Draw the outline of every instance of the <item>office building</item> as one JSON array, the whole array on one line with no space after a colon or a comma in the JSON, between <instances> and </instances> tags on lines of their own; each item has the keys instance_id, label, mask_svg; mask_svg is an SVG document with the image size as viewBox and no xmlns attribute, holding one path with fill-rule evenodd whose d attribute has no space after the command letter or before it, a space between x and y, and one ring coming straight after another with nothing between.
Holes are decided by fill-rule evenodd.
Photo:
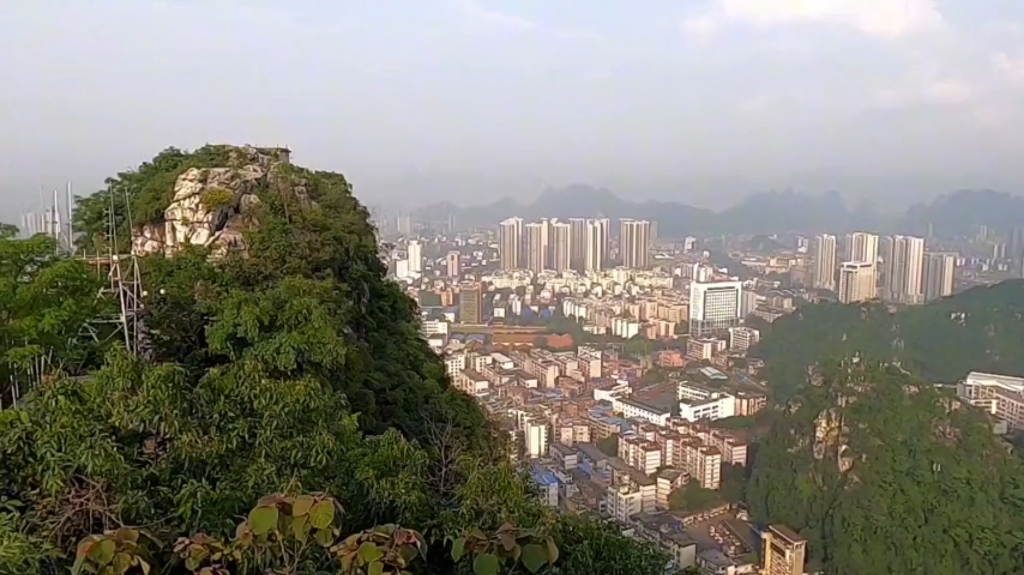
<instances>
[{"instance_id":1,"label":"office building","mask_svg":"<svg viewBox=\"0 0 1024 575\"><path fill-rule=\"evenodd\" d=\"M771 525L768 529L762 532L763 575L805 575L804 567L807 541L789 528L782 525Z\"/></svg>"},{"instance_id":2,"label":"office building","mask_svg":"<svg viewBox=\"0 0 1024 575\"><path fill-rule=\"evenodd\" d=\"M627 268L644 269L648 267L650 262L651 232L651 222L644 220L620 219L620 229L619 246L623 266Z\"/></svg>"},{"instance_id":3,"label":"office building","mask_svg":"<svg viewBox=\"0 0 1024 575\"><path fill-rule=\"evenodd\" d=\"M815 241L814 262L813 287L832 291L836 290L837 244L837 238L833 235L824 234L817 236Z\"/></svg>"},{"instance_id":4,"label":"office building","mask_svg":"<svg viewBox=\"0 0 1024 575\"><path fill-rule=\"evenodd\" d=\"M608 241L607 231L608 227L607 224L608 220L588 220L586 223L586 233L584 249L585 255L585 260L584 269L588 272L594 272L603 270L606 266L607 249Z\"/></svg>"},{"instance_id":5,"label":"office building","mask_svg":"<svg viewBox=\"0 0 1024 575\"><path fill-rule=\"evenodd\" d=\"M474 324L482 324L482 286L478 283L468 283L461 285L459 293L459 320L461 323Z\"/></svg>"},{"instance_id":6,"label":"office building","mask_svg":"<svg viewBox=\"0 0 1024 575\"><path fill-rule=\"evenodd\" d=\"M957 253L950 253L932 252L925 255L925 265L924 296L926 301L931 301L954 294L954 287L955 270L958 257Z\"/></svg>"},{"instance_id":7,"label":"office building","mask_svg":"<svg viewBox=\"0 0 1024 575\"><path fill-rule=\"evenodd\" d=\"M875 265L867 262L842 262L840 267L838 297L839 301L843 303L852 303L869 300L875 298L877 289L875 285Z\"/></svg>"},{"instance_id":8,"label":"office building","mask_svg":"<svg viewBox=\"0 0 1024 575\"><path fill-rule=\"evenodd\" d=\"M554 222L550 224L550 268L556 271L561 272L570 269L572 252L571 233L572 229L570 223L560 222Z\"/></svg>"},{"instance_id":9,"label":"office building","mask_svg":"<svg viewBox=\"0 0 1024 575\"><path fill-rule=\"evenodd\" d=\"M921 304L925 301L924 286L924 261L925 239L907 236L897 235L887 238L884 243L883 256L883 274L884 279L882 292L883 298L888 301L907 304Z\"/></svg>"},{"instance_id":10,"label":"office building","mask_svg":"<svg viewBox=\"0 0 1024 575\"><path fill-rule=\"evenodd\" d=\"M412 273L422 273L422 265L423 261L422 248L422 244L418 241L414 240L408 242L407 250L408 260L408 271Z\"/></svg>"},{"instance_id":11,"label":"office building","mask_svg":"<svg viewBox=\"0 0 1024 575\"><path fill-rule=\"evenodd\" d=\"M738 326L741 320L742 286L741 282L735 281L702 283L694 281L690 285L690 311L689 328L691 337L700 337L706 334L723 332L732 327Z\"/></svg>"},{"instance_id":12,"label":"office building","mask_svg":"<svg viewBox=\"0 0 1024 575\"><path fill-rule=\"evenodd\" d=\"M538 273L548 268L549 243L548 222L545 220L541 222L532 222L525 225L526 267L533 272Z\"/></svg>"},{"instance_id":13,"label":"office building","mask_svg":"<svg viewBox=\"0 0 1024 575\"><path fill-rule=\"evenodd\" d=\"M570 267L575 270L581 272L586 269L587 246L588 226L588 220L581 218L569 218L571 254L570 261Z\"/></svg>"},{"instance_id":14,"label":"office building","mask_svg":"<svg viewBox=\"0 0 1024 575\"><path fill-rule=\"evenodd\" d=\"M498 237L499 264L501 269L507 270L522 269L524 262L523 254L524 240L524 222L522 218L515 217L504 220L499 224Z\"/></svg>"}]
</instances>

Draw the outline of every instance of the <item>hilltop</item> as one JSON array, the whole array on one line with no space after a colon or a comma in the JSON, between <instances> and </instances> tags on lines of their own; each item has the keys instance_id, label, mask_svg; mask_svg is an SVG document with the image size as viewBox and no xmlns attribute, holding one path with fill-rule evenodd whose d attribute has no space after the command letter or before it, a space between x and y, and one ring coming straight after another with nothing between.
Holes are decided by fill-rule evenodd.
<instances>
[{"instance_id":1,"label":"hilltop","mask_svg":"<svg viewBox=\"0 0 1024 575\"><path fill-rule=\"evenodd\" d=\"M1021 352L1021 343L1024 339L1024 280L1012 280L993 286L977 287L928 304L891 311L886 304L875 302L847 305L837 303L805 304L793 313L774 322L760 343L749 354L766 360L766 374L774 398L781 402L794 395L806 379L807 371L824 357L844 357L855 353L867 358L895 362L933 383L956 383L972 370L1024 376L1024 356Z\"/></svg>"},{"instance_id":2,"label":"hilltop","mask_svg":"<svg viewBox=\"0 0 1024 575\"><path fill-rule=\"evenodd\" d=\"M18 368L35 365L41 355L51 356L56 367L16 409L0 410L0 573L62 573L84 560L88 572L143 572L137 561L144 558L156 573L336 573L353 558L342 541L392 541L402 553L359 547L358 573L399 572L417 554L416 574L449 574L473 565L477 573L505 572L517 562L569 575L603 572L645 575L664 565L665 557L648 544L633 541L600 520L557 516L540 501L530 484L508 460L505 438L470 396L453 389L440 359L420 336L417 308L396 283L386 279L373 226L344 176L294 166L284 150L208 145L193 152L170 148L137 168L111 177L108 188L81 202L75 217L83 250L102 250L111 240L138 253L144 287L142 317L149 354L133 357L114 338L100 337L87 346L64 344L110 319L91 314L101 277L83 261L54 257L54 245L46 238L19 240L0 234L0 284L6 291L0 309L8 320L0 326L0 352ZM118 227L113 238L106 236L110 207ZM398 531L390 523L421 532Z\"/></svg>"}]
</instances>

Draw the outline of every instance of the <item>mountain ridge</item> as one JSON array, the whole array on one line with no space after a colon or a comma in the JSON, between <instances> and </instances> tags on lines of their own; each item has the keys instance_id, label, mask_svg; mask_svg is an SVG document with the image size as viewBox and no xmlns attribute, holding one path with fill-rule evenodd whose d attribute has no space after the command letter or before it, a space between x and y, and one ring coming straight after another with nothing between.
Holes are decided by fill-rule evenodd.
<instances>
[{"instance_id":1,"label":"mountain ridge","mask_svg":"<svg viewBox=\"0 0 1024 575\"><path fill-rule=\"evenodd\" d=\"M930 223L933 234L970 235L982 224L998 229L1009 229L1024 222L1024 198L1007 193L989 190L959 190L945 194L928 203L914 203L900 214L881 214L868 203L851 207L839 191L828 191L816 194L789 190L752 193L734 206L718 211L678 202L649 200L639 202L621 198L607 188L582 185L573 185L562 188L548 188L535 200L522 203L509 196L488 204L461 206L449 201L432 204L413 211L413 217L428 221L443 221L453 214L459 227L468 228L491 227L507 217L519 216L527 219L585 217L635 218L657 221L661 237L682 237L686 235L759 234L798 232L875 230L927 234Z\"/></svg>"}]
</instances>

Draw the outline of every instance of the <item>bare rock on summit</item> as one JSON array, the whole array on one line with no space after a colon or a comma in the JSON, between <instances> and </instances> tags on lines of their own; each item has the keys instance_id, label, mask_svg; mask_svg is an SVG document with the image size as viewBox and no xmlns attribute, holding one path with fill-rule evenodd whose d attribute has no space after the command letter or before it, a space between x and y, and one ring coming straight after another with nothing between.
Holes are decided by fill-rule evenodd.
<instances>
[{"instance_id":1,"label":"bare rock on summit","mask_svg":"<svg viewBox=\"0 0 1024 575\"><path fill-rule=\"evenodd\" d=\"M164 211L162 222L143 225L136 230L133 241L133 252L140 256L158 253L172 255L187 246L194 245L210 248L213 256L220 257L234 250L245 250L244 231L255 222L255 210L262 202L260 194L265 192L288 193L303 205L309 204L303 180L288 173L289 153L286 149L245 146L231 149L229 165L221 167L192 168L179 175L174 184L172 201Z\"/></svg>"}]
</instances>

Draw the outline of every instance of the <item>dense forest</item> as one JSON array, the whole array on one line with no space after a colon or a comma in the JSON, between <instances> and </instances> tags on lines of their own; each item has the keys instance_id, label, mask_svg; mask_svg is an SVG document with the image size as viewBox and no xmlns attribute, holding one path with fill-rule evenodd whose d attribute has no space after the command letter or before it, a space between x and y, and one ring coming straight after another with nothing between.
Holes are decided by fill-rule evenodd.
<instances>
[{"instance_id":1,"label":"dense forest","mask_svg":"<svg viewBox=\"0 0 1024 575\"><path fill-rule=\"evenodd\" d=\"M908 307L893 312L884 304L875 302L854 305L832 304L803 305L795 312L774 322L761 343L751 350L750 356L764 358L767 366L766 377L770 383L773 399L781 403L793 396L806 379L808 369L824 357L842 357L856 353L868 358L895 362L933 383L955 383L972 370L1013 375L1024 375L1024 354L1020 351L1024 338L1024 281L1015 280L988 287L977 287L923 306Z\"/></svg>"},{"instance_id":2,"label":"dense forest","mask_svg":"<svg viewBox=\"0 0 1024 575\"><path fill-rule=\"evenodd\" d=\"M1000 441L980 412L965 408L949 394L895 366L864 360L824 361L810 379L810 385L803 386L758 449L746 495L754 521L787 523L808 539L813 563L828 575L894 575L943 573L948 575L1013 574L1024 572L1024 463Z\"/></svg>"},{"instance_id":3,"label":"dense forest","mask_svg":"<svg viewBox=\"0 0 1024 575\"><path fill-rule=\"evenodd\" d=\"M416 306L385 276L372 226L343 176L288 166L259 177L247 166L224 166L233 150L215 146L192 153L170 149L133 171L120 174L76 213L85 246L97 248L109 241L103 226L112 208L120 234L128 235L128 214L159 224L178 177L192 169L225 168L245 170L257 199L246 221L244 250L213 259L203 246L184 247L172 257L156 253L141 259L146 294L142 316L148 343L146 358L129 355L105 327L85 338L108 310L95 290L106 278L83 262L59 258L44 240L0 237L0 285L4 317L0 345L12 372L23 373L44 353L54 355L49 376L14 409L0 411L0 573L61 574L73 565L87 572L240 574L251 573L479 573L556 572L569 575L600 573L648 575L661 569L667 557L647 545L621 536L616 528L593 518L556 516L542 505L530 482L506 461L507 446L472 399L452 389L442 364L419 336Z\"/></svg>"}]
</instances>

